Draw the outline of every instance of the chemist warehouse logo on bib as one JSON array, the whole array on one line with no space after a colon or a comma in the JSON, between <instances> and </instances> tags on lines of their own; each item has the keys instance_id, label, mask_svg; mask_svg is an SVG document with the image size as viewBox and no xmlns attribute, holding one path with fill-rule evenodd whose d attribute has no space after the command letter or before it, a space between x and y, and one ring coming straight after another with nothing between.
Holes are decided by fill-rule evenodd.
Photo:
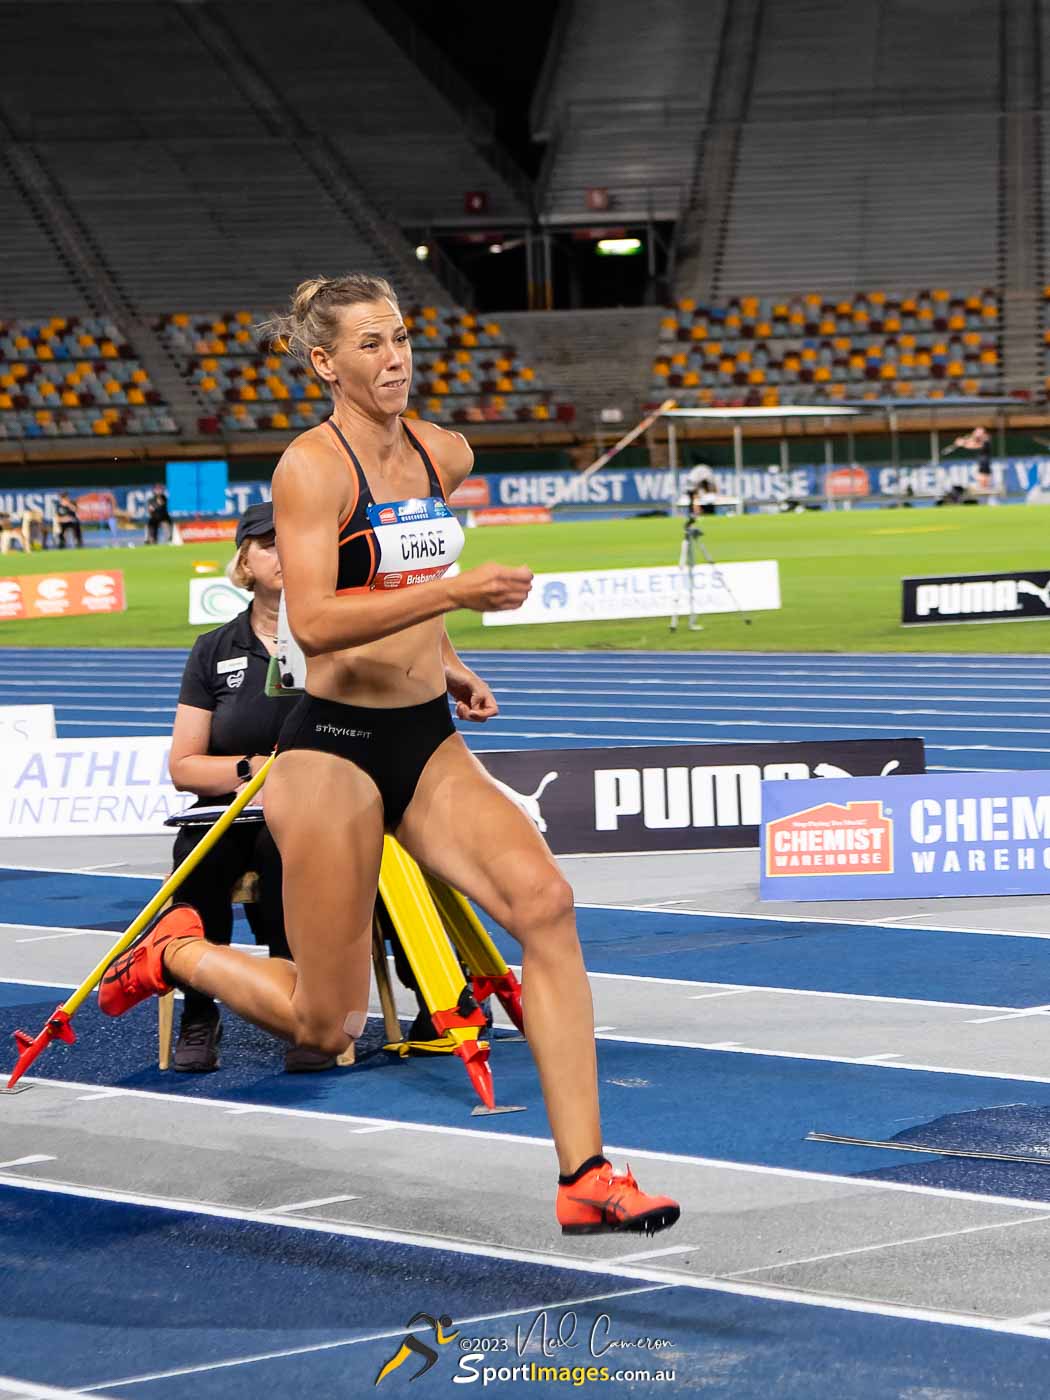
<instances>
[{"instance_id":1,"label":"chemist warehouse logo on bib","mask_svg":"<svg viewBox=\"0 0 1050 1400\"><path fill-rule=\"evenodd\" d=\"M768 826L766 848L766 875L893 874L893 820L884 814L882 801L851 801L845 805L826 803L775 819Z\"/></svg>"}]
</instances>

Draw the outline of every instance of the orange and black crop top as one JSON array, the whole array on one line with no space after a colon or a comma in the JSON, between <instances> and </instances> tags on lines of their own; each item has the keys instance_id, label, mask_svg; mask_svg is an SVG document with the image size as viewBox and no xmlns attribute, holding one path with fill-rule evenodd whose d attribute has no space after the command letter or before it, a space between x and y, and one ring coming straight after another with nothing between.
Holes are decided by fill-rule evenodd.
<instances>
[{"instance_id":1,"label":"orange and black crop top","mask_svg":"<svg viewBox=\"0 0 1050 1400\"><path fill-rule=\"evenodd\" d=\"M339 525L337 593L403 588L442 577L457 560L463 548L464 534L458 521L446 502L443 486L426 450L404 422L404 430L426 469L429 491L426 497L390 502L375 502L358 458L335 422L329 418L328 423L349 459L354 481L353 504Z\"/></svg>"}]
</instances>

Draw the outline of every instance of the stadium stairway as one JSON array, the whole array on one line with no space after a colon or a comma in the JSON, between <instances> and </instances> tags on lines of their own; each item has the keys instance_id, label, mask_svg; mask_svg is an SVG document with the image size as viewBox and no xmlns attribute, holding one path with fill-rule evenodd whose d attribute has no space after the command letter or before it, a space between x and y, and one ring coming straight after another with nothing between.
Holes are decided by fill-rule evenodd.
<instances>
[{"instance_id":1,"label":"stadium stairway","mask_svg":"<svg viewBox=\"0 0 1050 1400\"><path fill-rule=\"evenodd\" d=\"M5 152L9 168L27 195L42 232L59 249L76 283L89 289L88 297L100 310L118 322L135 347L137 357L184 434L194 428L199 411L195 395L152 327L136 313L105 261L98 255L90 238L35 148L27 143L11 143Z\"/></svg>"}]
</instances>

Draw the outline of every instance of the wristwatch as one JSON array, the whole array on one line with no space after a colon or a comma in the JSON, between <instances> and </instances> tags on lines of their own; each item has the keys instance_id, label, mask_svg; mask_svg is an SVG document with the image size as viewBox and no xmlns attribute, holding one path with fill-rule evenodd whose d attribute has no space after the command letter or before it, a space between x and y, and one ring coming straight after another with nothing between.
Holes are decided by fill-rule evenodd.
<instances>
[{"instance_id":1,"label":"wristwatch","mask_svg":"<svg viewBox=\"0 0 1050 1400\"><path fill-rule=\"evenodd\" d=\"M252 777L251 760L252 755L246 755L238 760L236 764L236 772L237 776L240 781L247 781Z\"/></svg>"}]
</instances>

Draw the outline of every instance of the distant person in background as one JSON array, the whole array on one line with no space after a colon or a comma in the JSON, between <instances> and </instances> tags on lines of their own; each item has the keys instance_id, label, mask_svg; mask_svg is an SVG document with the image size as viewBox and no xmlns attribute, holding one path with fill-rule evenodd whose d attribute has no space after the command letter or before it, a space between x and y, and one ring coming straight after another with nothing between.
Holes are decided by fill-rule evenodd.
<instances>
[{"instance_id":1,"label":"distant person in background","mask_svg":"<svg viewBox=\"0 0 1050 1400\"><path fill-rule=\"evenodd\" d=\"M23 541L23 548L25 553L31 552L35 540L39 542L39 547L43 550L47 549L49 540L49 533L45 523L43 511L39 509L27 507L23 511L21 519L21 533Z\"/></svg>"},{"instance_id":2,"label":"distant person in background","mask_svg":"<svg viewBox=\"0 0 1050 1400\"><path fill-rule=\"evenodd\" d=\"M991 436L984 427L979 426L968 434L955 438L951 449L962 449L978 453L977 476L975 488L978 495L988 498L990 504L996 499L998 489L992 459Z\"/></svg>"},{"instance_id":3,"label":"distant person in background","mask_svg":"<svg viewBox=\"0 0 1050 1400\"><path fill-rule=\"evenodd\" d=\"M0 512L0 554L8 554L12 544L16 544L24 551L24 541L16 518L7 512Z\"/></svg>"},{"instance_id":4,"label":"distant person in background","mask_svg":"<svg viewBox=\"0 0 1050 1400\"><path fill-rule=\"evenodd\" d=\"M170 538L172 522L168 509L168 500L165 489L158 483L146 503L147 521L146 543L157 544L160 525L167 525Z\"/></svg>"},{"instance_id":5,"label":"distant person in background","mask_svg":"<svg viewBox=\"0 0 1050 1400\"><path fill-rule=\"evenodd\" d=\"M109 493L106 500L106 511L102 523L108 531L112 541L117 542L119 533L115 497Z\"/></svg>"},{"instance_id":6,"label":"distant person in background","mask_svg":"<svg viewBox=\"0 0 1050 1400\"><path fill-rule=\"evenodd\" d=\"M56 543L59 548L69 547L67 535L72 534L77 548L83 548L83 538L81 524L74 504L68 493L62 492L59 497L54 510L54 532Z\"/></svg>"}]
</instances>

